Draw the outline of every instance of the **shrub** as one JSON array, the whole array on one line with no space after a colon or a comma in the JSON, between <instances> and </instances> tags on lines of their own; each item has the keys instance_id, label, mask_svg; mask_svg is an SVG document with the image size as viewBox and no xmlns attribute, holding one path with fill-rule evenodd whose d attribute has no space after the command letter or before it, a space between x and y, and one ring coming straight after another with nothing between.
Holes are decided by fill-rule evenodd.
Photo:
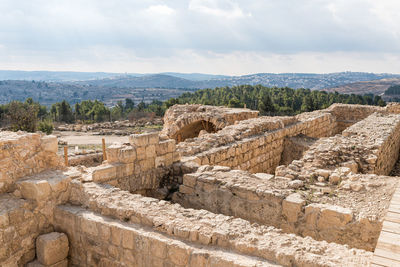
<instances>
[{"instance_id":1,"label":"shrub","mask_svg":"<svg viewBox=\"0 0 400 267\"><path fill-rule=\"evenodd\" d=\"M53 122L47 121L40 121L38 124L38 130L43 132L47 134L48 135L52 133L54 128L53 124L51 123Z\"/></svg>"}]
</instances>

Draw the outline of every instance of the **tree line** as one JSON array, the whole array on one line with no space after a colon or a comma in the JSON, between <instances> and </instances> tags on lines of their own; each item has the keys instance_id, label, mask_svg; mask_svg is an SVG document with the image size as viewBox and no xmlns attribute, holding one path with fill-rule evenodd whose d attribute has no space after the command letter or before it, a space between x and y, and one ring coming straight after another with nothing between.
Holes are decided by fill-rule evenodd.
<instances>
[{"instance_id":1,"label":"tree line","mask_svg":"<svg viewBox=\"0 0 400 267\"><path fill-rule=\"evenodd\" d=\"M137 104L131 99L127 98L123 101L119 101L112 107L108 107L102 102L98 100L86 100L71 106L66 100L55 103L48 108L28 97L25 102L15 101L0 106L0 124L16 131L20 130L32 132L38 130L49 133L53 130L53 123L88 123L121 120L127 119L132 120L142 117L150 116L163 116L165 111L174 104L199 104L231 107L236 108L246 107L255 110L259 110L261 115L293 115L304 112L327 108L334 103L377 105L382 106L387 105L380 96L347 94L331 93L323 91L314 91L307 89L298 89L270 87L259 85L243 85L230 87L218 87L214 89L205 89L190 93L185 93L177 98L172 98L163 102L154 100L150 103L141 102Z\"/></svg>"},{"instance_id":2,"label":"tree line","mask_svg":"<svg viewBox=\"0 0 400 267\"><path fill-rule=\"evenodd\" d=\"M282 88L272 87L267 87L260 85L250 86L252 85L239 85L241 86L225 87L199 90L193 93L183 93L180 97L171 99L166 102L166 106L170 106L174 104L178 104L193 103L209 105L235 107L246 107L255 110L259 110L262 115L293 115L305 112L326 108L335 103L373 105L386 106L385 101L379 96L375 96L371 94L362 95L348 94L330 93L323 91L304 89L293 89L286 87Z\"/></svg>"}]
</instances>

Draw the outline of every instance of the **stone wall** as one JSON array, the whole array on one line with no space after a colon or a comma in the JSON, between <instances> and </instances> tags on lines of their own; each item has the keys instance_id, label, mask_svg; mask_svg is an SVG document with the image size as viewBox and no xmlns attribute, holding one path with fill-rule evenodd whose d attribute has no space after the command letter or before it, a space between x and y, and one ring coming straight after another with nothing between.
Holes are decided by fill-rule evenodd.
<instances>
[{"instance_id":1,"label":"stone wall","mask_svg":"<svg viewBox=\"0 0 400 267\"><path fill-rule=\"evenodd\" d=\"M40 234L53 232L53 213L56 206L67 202L69 198L69 182L73 179L79 177L80 173L71 168L67 171L54 170L56 171L47 171L20 179L16 185L16 190L11 194L0 194L0 244L0 266L23 266L35 258L35 240Z\"/></svg>"},{"instance_id":2,"label":"stone wall","mask_svg":"<svg viewBox=\"0 0 400 267\"><path fill-rule=\"evenodd\" d=\"M139 192L142 190L153 190L159 188L161 181L168 178L173 164L180 160L180 154L176 151L175 140L171 139L165 140L160 140L157 132L153 133L130 135L130 144L116 144L112 145L107 148L107 160L102 165L89 169L85 179L97 182L104 182L132 192Z\"/></svg>"},{"instance_id":3,"label":"stone wall","mask_svg":"<svg viewBox=\"0 0 400 267\"><path fill-rule=\"evenodd\" d=\"M98 266L102 267L123 266L136 266L140 267L159 266L190 266L194 267L209 266L231 266L242 267L265 266L276 266L278 265L261 260L243 255L231 253L227 251L204 247L174 239L145 227L134 224L122 222L75 206L59 206L55 212L55 228L68 234L71 242L72 249L70 253L71 266Z\"/></svg>"},{"instance_id":4,"label":"stone wall","mask_svg":"<svg viewBox=\"0 0 400 267\"><path fill-rule=\"evenodd\" d=\"M332 114L335 118L337 124L336 133L340 133L347 128L355 123L364 119L370 115L375 112L385 112L386 109L381 107L376 106L360 105L338 104L333 104L328 108L324 110Z\"/></svg>"},{"instance_id":5,"label":"stone wall","mask_svg":"<svg viewBox=\"0 0 400 267\"><path fill-rule=\"evenodd\" d=\"M54 136L46 136L38 133L12 132L0 132L0 193L13 191L15 186L15 182L22 177L40 172L49 169L56 169L62 167L62 160L57 154L58 147L57 138Z\"/></svg>"},{"instance_id":6,"label":"stone wall","mask_svg":"<svg viewBox=\"0 0 400 267\"><path fill-rule=\"evenodd\" d=\"M300 134L300 135L292 137L285 137L284 140L283 149L281 158L280 165L286 165L290 164L293 160L297 160L301 158L306 151L310 148L310 146L314 144L318 139L316 138L309 137L302 134Z\"/></svg>"},{"instance_id":7,"label":"stone wall","mask_svg":"<svg viewBox=\"0 0 400 267\"><path fill-rule=\"evenodd\" d=\"M261 174L254 175L244 171L232 170L226 167L214 166L202 166L194 173L184 175L182 184L179 189L179 193L175 193L173 200L187 208L205 209L213 212L241 218L249 221L280 228L287 232L305 236L310 236L317 240L324 240L341 244L347 244L351 246L372 251L375 247L382 225L382 218L378 216L366 216L369 203L367 201L356 209L338 199L335 203L325 203L321 197L321 204L317 199L311 200L295 192L292 185L288 180L275 178L271 175ZM352 197L353 193L343 190L348 197Z\"/></svg>"},{"instance_id":8,"label":"stone wall","mask_svg":"<svg viewBox=\"0 0 400 267\"><path fill-rule=\"evenodd\" d=\"M203 121L207 123L208 122L213 126L214 130L219 130L238 121L244 120L257 117L259 112L249 109L231 108L201 105L194 104L192 105L174 105L167 110L164 116L164 126L161 135L166 138L170 138L178 140L178 135L186 134L181 131L185 128L187 132L192 124ZM207 128L205 124L204 129Z\"/></svg>"},{"instance_id":9,"label":"stone wall","mask_svg":"<svg viewBox=\"0 0 400 267\"><path fill-rule=\"evenodd\" d=\"M400 115L394 114L385 115L376 113L355 124L344 131L343 135L347 137L358 136L364 137L365 141L359 144L368 145L369 150L373 151L373 155L369 156L366 160L370 165L374 166L369 168L372 169L373 173L380 175L387 175L390 173L398 159L400 147Z\"/></svg>"},{"instance_id":10,"label":"stone wall","mask_svg":"<svg viewBox=\"0 0 400 267\"><path fill-rule=\"evenodd\" d=\"M332 137L320 139L309 149L301 159L294 164L290 164L287 166L279 166L274 173L278 176L283 176L293 180L296 179L305 180L313 176L316 180L319 176L324 181L328 181L334 184L341 181L337 174L343 172L342 167L346 168L353 173L371 173L388 176L398 158L400 146L400 115L396 114L384 114L374 113L367 118L353 125L344 131L342 135L337 135ZM319 175L325 171L326 175Z\"/></svg>"},{"instance_id":11,"label":"stone wall","mask_svg":"<svg viewBox=\"0 0 400 267\"><path fill-rule=\"evenodd\" d=\"M336 125L331 114L318 112L313 112L300 115L295 118L291 117L277 118L269 118L269 117L244 121L234 125L230 126L215 134L215 136L225 136L225 138L217 138L217 145L222 143L224 139L229 139L222 146L216 147L200 148L203 152L192 154L191 160L201 165L219 165L226 166L237 169L246 170L255 173L259 172L274 173L275 169L280 163L283 150L284 138L295 136L301 134L311 137L319 137L330 136L335 130ZM214 139L210 133L209 135L202 138L198 138L205 146L210 146L210 142L202 139L210 138ZM190 143L186 143L187 149L192 152L194 150ZM240 130L243 128L248 128L247 133ZM192 153L183 151L183 154L189 155ZM228 134L229 132L237 133L237 135ZM248 127L248 124L253 124L253 127ZM263 119L264 124L258 122Z\"/></svg>"},{"instance_id":12,"label":"stone wall","mask_svg":"<svg viewBox=\"0 0 400 267\"><path fill-rule=\"evenodd\" d=\"M369 261L372 253L356 249L349 250L346 246L330 243L316 241L310 238L304 238L290 234L285 234L280 230L270 227L251 223L245 220L213 213L203 210L186 209L177 204L133 194L120 190L108 185L75 182L71 190L71 204L89 208L91 212L83 211L73 211L56 214L57 230L72 231L78 235L68 236L72 243L71 250L71 256L84 264L87 259L85 255L88 246L90 258L99 262L104 258L105 248L109 248L108 255L120 255L115 257L127 257L131 260L150 261L154 257L148 257L147 246L151 244L144 236L152 237L132 230L139 224L145 229L151 229L166 236L186 243L191 246L196 245L211 246L218 251L220 249L229 251L236 254L257 257L268 267L268 260L284 266L365 266ZM174 252L177 258L175 264L189 267L187 260L193 256L190 251L181 250ZM115 223L107 218L117 219L127 224ZM82 237L85 250L78 245ZM163 256L166 261L173 260L167 256ZM200 264L196 266L208 266ZM156 252L154 248L152 255Z\"/></svg>"}]
</instances>

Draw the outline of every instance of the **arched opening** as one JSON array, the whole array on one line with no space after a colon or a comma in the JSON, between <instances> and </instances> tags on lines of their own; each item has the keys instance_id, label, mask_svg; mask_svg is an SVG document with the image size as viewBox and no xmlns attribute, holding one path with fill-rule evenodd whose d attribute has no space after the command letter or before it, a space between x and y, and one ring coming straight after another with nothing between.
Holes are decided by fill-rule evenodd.
<instances>
[{"instance_id":1,"label":"arched opening","mask_svg":"<svg viewBox=\"0 0 400 267\"><path fill-rule=\"evenodd\" d=\"M212 123L208 121L204 120L200 120L187 125L180 129L175 135L175 139L178 143L183 141L187 139L187 138L191 138L198 137L200 132L203 130L207 131L209 133L214 133L217 131L216 126Z\"/></svg>"}]
</instances>

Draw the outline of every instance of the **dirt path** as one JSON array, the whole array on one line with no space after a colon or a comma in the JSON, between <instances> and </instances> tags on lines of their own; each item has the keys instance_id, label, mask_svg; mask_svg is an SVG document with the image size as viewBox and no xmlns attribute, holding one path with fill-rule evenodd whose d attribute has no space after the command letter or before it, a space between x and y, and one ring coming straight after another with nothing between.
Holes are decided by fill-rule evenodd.
<instances>
[{"instance_id":1,"label":"dirt path","mask_svg":"<svg viewBox=\"0 0 400 267\"><path fill-rule=\"evenodd\" d=\"M129 138L128 136L106 135L93 135L93 133L87 133L68 131L64 131L55 133L58 136L59 140L65 141L68 142L68 145L101 145L102 143L102 138L105 138L106 144L109 145L115 142L121 142L125 143L129 142Z\"/></svg>"}]
</instances>

